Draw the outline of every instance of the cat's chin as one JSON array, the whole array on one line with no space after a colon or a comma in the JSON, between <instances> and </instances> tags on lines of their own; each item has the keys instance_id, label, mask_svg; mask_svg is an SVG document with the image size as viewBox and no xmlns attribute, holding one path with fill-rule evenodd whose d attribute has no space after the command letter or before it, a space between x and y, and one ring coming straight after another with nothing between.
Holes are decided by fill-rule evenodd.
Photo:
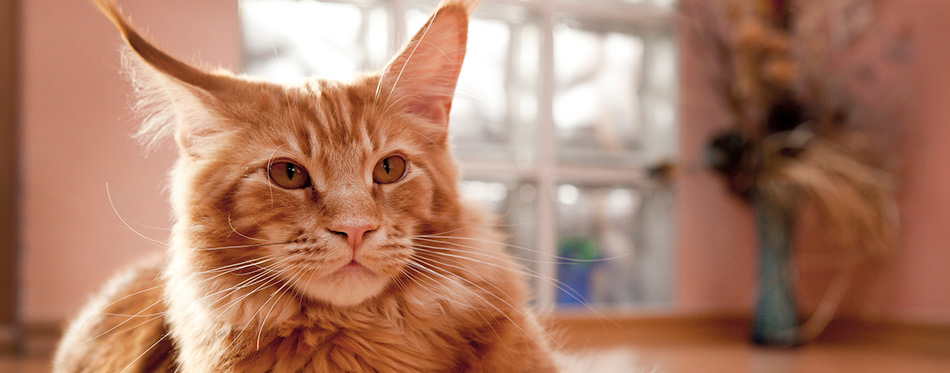
<instances>
[{"instance_id":1,"label":"cat's chin","mask_svg":"<svg viewBox=\"0 0 950 373\"><path fill-rule=\"evenodd\" d=\"M309 298L336 306L344 307L357 305L381 293L389 284L391 280L388 276L378 274L358 264L350 263L340 268L329 275L297 285L300 291Z\"/></svg>"}]
</instances>

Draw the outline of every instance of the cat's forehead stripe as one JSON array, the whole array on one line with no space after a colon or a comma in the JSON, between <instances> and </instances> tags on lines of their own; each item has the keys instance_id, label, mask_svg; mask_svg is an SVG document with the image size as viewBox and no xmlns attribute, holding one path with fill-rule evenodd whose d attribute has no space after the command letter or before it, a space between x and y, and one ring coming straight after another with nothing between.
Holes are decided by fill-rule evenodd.
<instances>
[{"instance_id":1,"label":"cat's forehead stripe","mask_svg":"<svg viewBox=\"0 0 950 373\"><path fill-rule=\"evenodd\" d=\"M300 153L305 155L308 158L313 158L314 154L314 150L313 145L316 140L312 131L308 131L305 126L298 126L295 136L299 149Z\"/></svg>"},{"instance_id":2,"label":"cat's forehead stripe","mask_svg":"<svg viewBox=\"0 0 950 373\"><path fill-rule=\"evenodd\" d=\"M315 80L299 86L286 88L285 101L275 109L283 113L281 123L273 123L278 128L287 128L279 141L287 146L289 151L308 160L319 162L325 166L336 164L361 163L379 152L381 147L386 147L385 140L386 136L378 131L379 127L369 119L353 88L337 82Z\"/></svg>"}]
</instances>

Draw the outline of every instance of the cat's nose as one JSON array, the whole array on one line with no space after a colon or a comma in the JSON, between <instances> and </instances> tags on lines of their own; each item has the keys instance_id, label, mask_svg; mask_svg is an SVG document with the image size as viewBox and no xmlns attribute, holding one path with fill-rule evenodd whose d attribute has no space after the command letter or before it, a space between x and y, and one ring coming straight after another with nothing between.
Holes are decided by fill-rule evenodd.
<instances>
[{"instance_id":1,"label":"cat's nose","mask_svg":"<svg viewBox=\"0 0 950 373\"><path fill-rule=\"evenodd\" d=\"M378 229L378 224L362 223L347 223L345 224L339 224L331 226L328 230L332 233L344 237L347 241L348 245L355 251L361 246L364 236L368 233Z\"/></svg>"}]
</instances>

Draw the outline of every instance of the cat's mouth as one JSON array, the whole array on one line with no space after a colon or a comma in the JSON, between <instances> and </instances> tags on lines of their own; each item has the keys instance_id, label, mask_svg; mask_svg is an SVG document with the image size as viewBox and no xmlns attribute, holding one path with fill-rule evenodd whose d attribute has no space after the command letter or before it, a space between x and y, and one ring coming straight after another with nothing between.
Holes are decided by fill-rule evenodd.
<instances>
[{"instance_id":1,"label":"cat's mouth","mask_svg":"<svg viewBox=\"0 0 950 373\"><path fill-rule=\"evenodd\" d=\"M333 275L358 274L364 274L375 275L375 272L374 272L359 262L354 258L348 263L338 269L334 271Z\"/></svg>"},{"instance_id":2,"label":"cat's mouth","mask_svg":"<svg viewBox=\"0 0 950 373\"><path fill-rule=\"evenodd\" d=\"M342 271L367 271L372 272L365 266L356 261L356 259L354 259L339 269L338 268L337 272Z\"/></svg>"},{"instance_id":3,"label":"cat's mouth","mask_svg":"<svg viewBox=\"0 0 950 373\"><path fill-rule=\"evenodd\" d=\"M389 283L390 278L367 266L355 258L351 258L348 262L343 263L334 269L329 268L325 275L318 278L312 278L294 285L306 296L315 299L325 301L340 306L349 306L358 304L382 292Z\"/></svg>"}]
</instances>

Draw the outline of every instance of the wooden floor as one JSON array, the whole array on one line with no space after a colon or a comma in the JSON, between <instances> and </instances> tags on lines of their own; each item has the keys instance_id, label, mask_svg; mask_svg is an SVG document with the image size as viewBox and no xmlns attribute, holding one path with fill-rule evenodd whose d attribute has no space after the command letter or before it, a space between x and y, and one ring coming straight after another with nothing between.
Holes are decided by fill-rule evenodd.
<instances>
[{"instance_id":1,"label":"wooden floor","mask_svg":"<svg viewBox=\"0 0 950 373\"><path fill-rule=\"evenodd\" d=\"M742 318L617 318L613 321L566 316L550 322L564 351L568 352L571 361L583 367L576 370L584 372L766 372L786 373L795 372L871 373L880 372L950 373L950 327L931 327L890 323L836 322L817 340L796 348L786 349L756 347L748 343L748 321ZM49 357L55 344L55 332L43 331L33 334L22 357L0 356L0 372L38 373L50 371Z\"/></svg>"},{"instance_id":2,"label":"wooden floor","mask_svg":"<svg viewBox=\"0 0 950 373\"><path fill-rule=\"evenodd\" d=\"M595 362L605 362L611 370L593 370L589 371L652 372L830 372L836 373L853 372L871 373L880 372L950 372L950 327L921 326L888 322L835 322L816 340L795 348L772 348L756 346L749 342L750 323L747 317L668 317L614 318L613 323L582 316L578 317L561 317L555 324L562 330L564 349L571 351L588 351Z\"/></svg>"}]
</instances>

